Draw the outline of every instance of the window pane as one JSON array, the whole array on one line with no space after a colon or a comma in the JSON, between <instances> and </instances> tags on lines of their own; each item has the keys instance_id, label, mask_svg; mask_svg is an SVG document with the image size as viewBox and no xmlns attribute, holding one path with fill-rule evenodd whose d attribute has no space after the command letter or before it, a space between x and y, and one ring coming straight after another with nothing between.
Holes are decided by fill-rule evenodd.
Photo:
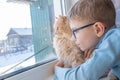
<instances>
[{"instance_id":1,"label":"window pane","mask_svg":"<svg viewBox=\"0 0 120 80\"><path fill-rule=\"evenodd\" d=\"M37 0L30 2L25 2L24 0L21 2L18 1L14 2L11 0L7 0L7 2L1 1L0 2L0 27L1 25L0 34L0 75L1 75L18 70L28 66L33 65L42 61L51 59L56 57L54 50L52 46L53 34L53 25L55 20L55 16L61 15L61 1L59 0Z\"/></svg>"},{"instance_id":2,"label":"window pane","mask_svg":"<svg viewBox=\"0 0 120 80\"><path fill-rule=\"evenodd\" d=\"M116 10L116 24L119 28L120 26L120 17L119 19L120 15L120 0L112 0Z\"/></svg>"}]
</instances>

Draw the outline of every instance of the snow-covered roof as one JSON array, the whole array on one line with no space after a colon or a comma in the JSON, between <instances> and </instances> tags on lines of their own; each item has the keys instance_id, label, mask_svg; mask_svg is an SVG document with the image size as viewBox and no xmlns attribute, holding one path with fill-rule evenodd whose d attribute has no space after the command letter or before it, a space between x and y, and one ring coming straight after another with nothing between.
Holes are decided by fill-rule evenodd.
<instances>
[{"instance_id":1,"label":"snow-covered roof","mask_svg":"<svg viewBox=\"0 0 120 80\"><path fill-rule=\"evenodd\" d=\"M11 28L8 33L7 36L12 34L25 35L32 35L32 29L30 28Z\"/></svg>"}]
</instances>

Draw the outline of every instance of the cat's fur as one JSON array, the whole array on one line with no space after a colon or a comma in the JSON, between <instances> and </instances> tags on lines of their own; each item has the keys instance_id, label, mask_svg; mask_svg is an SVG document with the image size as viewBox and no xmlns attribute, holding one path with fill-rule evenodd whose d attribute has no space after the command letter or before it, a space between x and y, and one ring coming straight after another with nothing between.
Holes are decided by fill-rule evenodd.
<instances>
[{"instance_id":1,"label":"cat's fur","mask_svg":"<svg viewBox=\"0 0 120 80\"><path fill-rule=\"evenodd\" d=\"M57 20L54 25L54 32L55 34L53 40L53 46L55 50L59 60L62 60L64 63L64 67L73 67L71 68L75 67L84 62L83 56L83 52L80 50L81 49L77 47L75 43L71 38L72 37L72 33L67 19L65 16L59 16L57 19Z\"/></svg>"}]
</instances>

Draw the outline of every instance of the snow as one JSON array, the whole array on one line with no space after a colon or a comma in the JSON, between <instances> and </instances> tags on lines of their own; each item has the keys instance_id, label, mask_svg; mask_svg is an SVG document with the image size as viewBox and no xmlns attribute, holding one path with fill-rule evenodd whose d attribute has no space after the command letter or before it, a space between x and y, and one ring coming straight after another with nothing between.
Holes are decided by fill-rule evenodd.
<instances>
[{"instance_id":1,"label":"snow","mask_svg":"<svg viewBox=\"0 0 120 80\"><path fill-rule=\"evenodd\" d=\"M11 28L11 30L14 30L17 34L22 35L32 35L32 29L30 28Z\"/></svg>"},{"instance_id":2,"label":"snow","mask_svg":"<svg viewBox=\"0 0 120 80\"><path fill-rule=\"evenodd\" d=\"M27 50L23 51L14 53L4 54L0 55L0 74L4 73L4 72L17 64L21 63L23 61L27 58L31 56L34 55L34 51L32 50ZM24 67L28 67L27 66L35 64L35 57L33 56L33 57L29 59L21 64L10 70L5 73L7 73L20 69Z\"/></svg>"}]
</instances>

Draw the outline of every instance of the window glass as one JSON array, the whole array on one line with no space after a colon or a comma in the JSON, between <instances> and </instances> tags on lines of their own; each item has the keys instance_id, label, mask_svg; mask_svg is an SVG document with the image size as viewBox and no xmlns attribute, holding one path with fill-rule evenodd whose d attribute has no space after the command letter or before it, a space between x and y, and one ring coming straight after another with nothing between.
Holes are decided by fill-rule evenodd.
<instances>
[{"instance_id":1,"label":"window glass","mask_svg":"<svg viewBox=\"0 0 120 80\"><path fill-rule=\"evenodd\" d=\"M120 15L120 0L112 0L116 10L116 23L117 27L120 27L120 17L119 19Z\"/></svg>"},{"instance_id":2,"label":"window glass","mask_svg":"<svg viewBox=\"0 0 120 80\"><path fill-rule=\"evenodd\" d=\"M18 70L28 66L33 65L42 61L51 59L56 57L54 50L52 46L53 34L53 26L55 19L55 17L62 14L61 9L61 1L59 0L35 0L29 1L25 0L17 1L13 0L9 0L5 1L6 0L0 0L0 42L0 75L2 75Z\"/></svg>"}]
</instances>

